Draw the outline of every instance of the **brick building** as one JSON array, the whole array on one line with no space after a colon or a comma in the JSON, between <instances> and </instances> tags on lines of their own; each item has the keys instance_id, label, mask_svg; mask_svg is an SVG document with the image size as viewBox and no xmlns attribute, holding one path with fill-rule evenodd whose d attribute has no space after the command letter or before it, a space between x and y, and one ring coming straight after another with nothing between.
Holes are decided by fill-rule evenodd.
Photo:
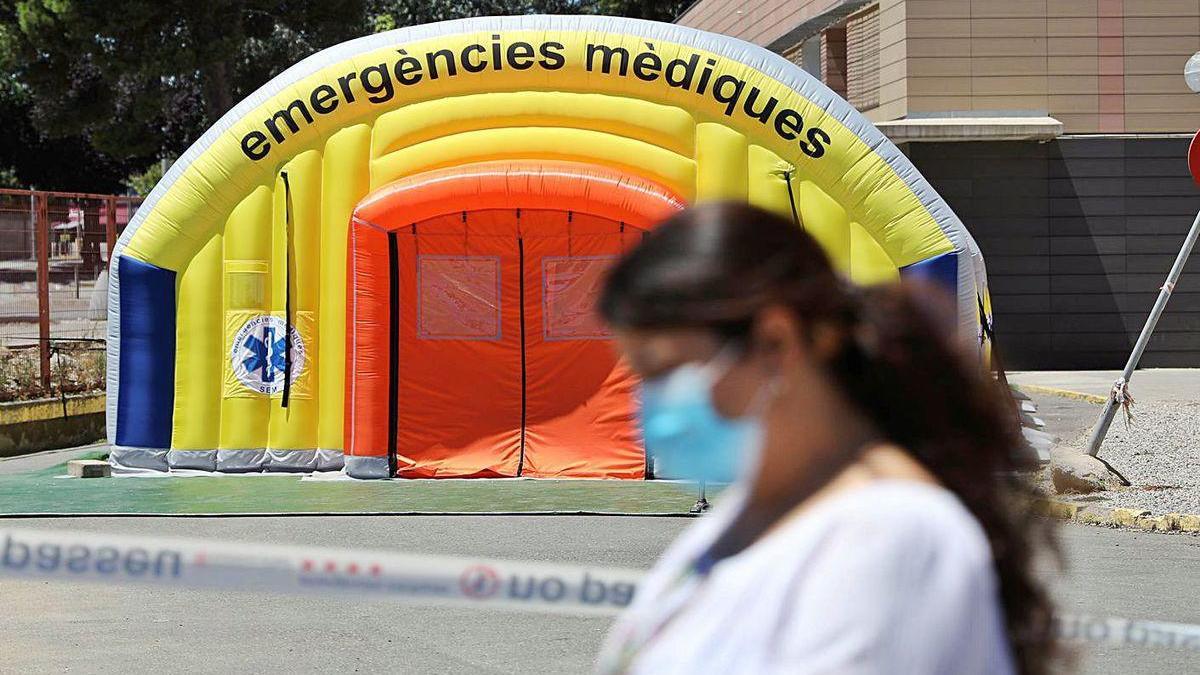
<instances>
[{"instance_id":1,"label":"brick building","mask_svg":"<svg viewBox=\"0 0 1200 675\"><path fill-rule=\"evenodd\" d=\"M850 101L897 143L964 221L981 246L988 264L999 344L1012 368L1119 368L1126 358L1200 203L1200 190L1191 182L1186 165L1186 146L1200 123L1200 96L1187 90L1182 74L1185 61L1200 48L1200 0L698 0L677 21L684 25L730 35L767 47L796 62ZM1189 265L1142 362L1143 366L1200 366L1200 259Z\"/></svg>"}]
</instances>

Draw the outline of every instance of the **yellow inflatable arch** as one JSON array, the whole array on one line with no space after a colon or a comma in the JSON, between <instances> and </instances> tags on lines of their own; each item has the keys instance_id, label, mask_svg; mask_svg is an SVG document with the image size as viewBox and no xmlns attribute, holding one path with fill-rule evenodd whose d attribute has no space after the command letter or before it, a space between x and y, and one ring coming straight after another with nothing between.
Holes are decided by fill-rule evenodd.
<instances>
[{"instance_id":1,"label":"yellow inflatable arch","mask_svg":"<svg viewBox=\"0 0 1200 675\"><path fill-rule=\"evenodd\" d=\"M396 475L394 446L385 464L374 449L357 458L346 437L356 373L347 370L347 337L356 325L354 288L348 286L352 216L367 197L390 185L505 160L543 161L592 167L651 187L681 202L741 198L801 221L849 276L865 284L909 274L932 277L957 295L961 332L984 349L989 307L983 261L967 230L900 151L852 107L795 65L761 48L734 39L673 25L605 17L530 16L471 19L400 29L347 42L315 54L282 73L227 113L174 164L118 240L110 279L107 429L114 464L157 469L180 467L233 471L335 469L345 464L354 476ZM473 207L467 194L461 207L464 224Z\"/></svg>"}]
</instances>

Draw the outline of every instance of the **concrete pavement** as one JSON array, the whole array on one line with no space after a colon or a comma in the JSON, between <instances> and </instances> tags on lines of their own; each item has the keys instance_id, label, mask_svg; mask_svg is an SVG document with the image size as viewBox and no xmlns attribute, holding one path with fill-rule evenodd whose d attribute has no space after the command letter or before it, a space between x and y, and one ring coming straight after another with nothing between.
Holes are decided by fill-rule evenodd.
<instances>
[{"instance_id":1,"label":"concrete pavement","mask_svg":"<svg viewBox=\"0 0 1200 675\"><path fill-rule=\"evenodd\" d=\"M1159 402L1187 402L1200 400L1200 369L1144 369L1135 371L1130 381L1130 389L1139 404L1151 404ZM1030 385L1065 390L1104 398L1108 396L1114 382L1122 373L1118 370L1103 370L1099 371L1024 371L1008 373L1009 382L1016 385Z\"/></svg>"},{"instance_id":2,"label":"concrete pavement","mask_svg":"<svg viewBox=\"0 0 1200 675\"><path fill-rule=\"evenodd\" d=\"M1026 392L1037 407L1036 416L1043 420L1046 426L1043 430L1063 442L1069 442L1077 438L1089 429L1101 411L1100 405L1079 400L1035 392Z\"/></svg>"},{"instance_id":3,"label":"concrete pavement","mask_svg":"<svg viewBox=\"0 0 1200 675\"><path fill-rule=\"evenodd\" d=\"M97 443L91 445L55 450L49 450L32 454L0 458L0 475L17 474L29 471L36 471L49 468L83 456L106 450L108 443Z\"/></svg>"},{"instance_id":4,"label":"concrete pavement","mask_svg":"<svg viewBox=\"0 0 1200 675\"><path fill-rule=\"evenodd\" d=\"M0 624L0 653L8 655L0 671L124 673L166 668L190 672L343 672L556 673L587 672L609 620L349 602L331 599L0 581L0 594L6 601ZM105 518L5 521L23 527L72 529L396 550L639 567L646 567L690 521L677 519L566 517L454 517L380 518L348 517L211 519ZM1064 612L1200 624L1200 590L1188 580L1200 566L1200 538L1066 525L1060 529L1067 568L1064 572L1045 559L1039 566ZM1089 645L1078 650L1080 673L1189 672L1195 665L1194 652ZM1097 405L1034 393L1033 398L1051 434L1068 439L1087 429L1098 412ZM1168 400L1200 388L1200 371L1149 370L1136 373L1133 388L1140 401ZM1104 394L1117 372L1016 374L1013 383L1042 383ZM0 462L0 473L35 469L60 463L81 449Z\"/></svg>"},{"instance_id":5,"label":"concrete pavement","mask_svg":"<svg viewBox=\"0 0 1200 675\"><path fill-rule=\"evenodd\" d=\"M1060 572L1046 560L1040 567L1053 591L1060 610L1064 613L1200 624L1200 589L1192 580L1200 567L1200 537L1109 529L1068 523L1059 528L1067 567ZM1080 673L1111 675L1137 673L1177 673L1196 672L1196 652L1159 649L1119 647L1091 644L1076 649Z\"/></svg>"},{"instance_id":6,"label":"concrete pavement","mask_svg":"<svg viewBox=\"0 0 1200 675\"><path fill-rule=\"evenodd\" d=\"M125 673L168 669L179 672L222 673L238 672L573 673L588 671L609 620L342 601L331 599L52 583L0 581L0 596L6 600L0 624L0 652L6 655L0 671ZM232 540L372 548L645 568L690 521L658 518L542 517L420 517L378 518L350 517L204 519L106 518L6 521L16 526L219 538ZM1200 624L1200 590L1188 581L1188 570L1200 569L1200 538L1067 526L1061 530L1069 570L1060 573L1047 559L1040 566L1065 611ZM1193 652L1089 646L1080 654L1084 673L1186 672L1195 665Z\"/></svg>"}]
</instances>

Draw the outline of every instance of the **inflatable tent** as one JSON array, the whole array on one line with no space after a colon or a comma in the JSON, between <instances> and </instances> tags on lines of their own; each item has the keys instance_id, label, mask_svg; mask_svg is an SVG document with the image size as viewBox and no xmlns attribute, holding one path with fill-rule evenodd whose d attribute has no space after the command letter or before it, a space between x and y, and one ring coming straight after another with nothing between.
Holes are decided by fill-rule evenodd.
<instances>
[{"instance_id":1,"label":"inflatable tent","mask_svg":"<svg viewBox=\"0 0 1200 675\"><path fill-rule=\"evenodd\" d=\"M122 466L230 471L306 471L345 468L352 477L551 476L640 478L646 458L634 425L634 379L615 358L591 307L606 266L664 216L696 200L743 199L793 218L813 234L845 273L863 284L909 275L931 277L957 296L960 331L985 351L989 305L983 261L967 230L898 149L852 107L795 65L752 44L672 25L604 17L529 16L471 19L402 29L354 40L315 54L281 74L227 113L175 163L127 227L115 248L109 293L107 428L113 462Z\"/></svg>"}]
</instances>

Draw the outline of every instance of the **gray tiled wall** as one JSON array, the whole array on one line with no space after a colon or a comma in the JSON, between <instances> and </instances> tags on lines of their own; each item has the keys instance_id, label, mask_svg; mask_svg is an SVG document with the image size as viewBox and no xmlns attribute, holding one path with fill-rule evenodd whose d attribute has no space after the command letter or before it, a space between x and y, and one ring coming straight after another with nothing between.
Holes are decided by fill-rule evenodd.
<instances>
[{"instance_id":1,"label":"gray tiled wall","mask_svg":"<svg viewBox=\"0 0 1200 675\"><path fill-rule=\"evenodd\" d=\"M1154 301L1200 203L1200 191L1188 175L1186 157L1188 138L1068 137L1047 144L1018 142L912 144L906 149L915 164L956 211L978 241L987 261L999 344L1009 369L1121 368ZM1200 250L1188 266L1141 364L1146 367L1200 366Z\"/></svg>"}]
</instances>

